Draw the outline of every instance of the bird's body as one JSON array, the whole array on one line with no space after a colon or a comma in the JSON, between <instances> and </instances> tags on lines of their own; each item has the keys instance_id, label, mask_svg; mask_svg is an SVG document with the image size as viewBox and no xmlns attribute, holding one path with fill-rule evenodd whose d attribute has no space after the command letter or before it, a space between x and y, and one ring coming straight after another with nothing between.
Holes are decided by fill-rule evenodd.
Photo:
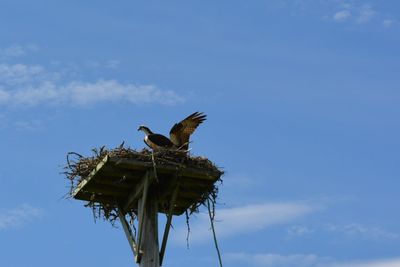
<instances>
[{"instance_id":1,"label":"bird's body","mask_svg":"<svg viewBox=\"0 0 400 267\"><path fill-rule=\"evenodd\" d=\"M168 138L163 135L159 134L153 134L149 135L146 135L144 139L144 141L149 147L153 149L164 148L172 148L174 145Z\"/></svg>"},{"instance_id":2,"label":"bird's body","mask_svg":"<svg viewBox=\"0 0 400 267\"><path fill-rule=\"evenodd\" d=\"M144 141L151 149L169 149L188 150L190 136L195 130L206 118L204 114L199 112L195 112L183 120L178 123L174 124L170 131L170 138L160 134L153 133L148 127L141 125L138 130L144 131L145 135Z\"/></svg>"},{"instance_id":3,"label":"bird's body","mask_svg":"<svg viewBox=\"0 0 400 267\"><path fill-rule=\"evenodd\" d=\"M146 145L153 149L167 148L171 148L175 145L168 138L163 135L153 133L148 127L144 126L140 126L138 130L144 131L145 135L144 141Z\"/></svg>"}]
</instances>

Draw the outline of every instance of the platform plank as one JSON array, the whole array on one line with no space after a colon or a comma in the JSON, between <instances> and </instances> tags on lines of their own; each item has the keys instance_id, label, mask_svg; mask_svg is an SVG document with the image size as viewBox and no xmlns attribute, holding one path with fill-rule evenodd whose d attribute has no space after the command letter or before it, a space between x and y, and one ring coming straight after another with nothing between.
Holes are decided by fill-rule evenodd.
<instances>
[{"instance_id":1,"label":"platform plank","mask_svg":"<svg viewBox=\"0 0 400 267\"><path fill-rule=\"evenodd\" d=\"M79 194L84 188L96 175L103 167L107 162L108 162L109 158L108 156L105 156L97 165L94 170L92 170L88 176L80 182L73 192L72 195L74 198L79 198Z\"/></svg>"}]
</instances>

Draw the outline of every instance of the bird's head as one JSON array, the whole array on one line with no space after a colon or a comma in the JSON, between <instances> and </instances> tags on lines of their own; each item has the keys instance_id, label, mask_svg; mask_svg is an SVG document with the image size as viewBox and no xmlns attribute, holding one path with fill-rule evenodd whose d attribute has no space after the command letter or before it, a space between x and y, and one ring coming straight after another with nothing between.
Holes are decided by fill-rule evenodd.
<instances>
[{"instance_id":1,"label":"bird's head","mask_svg":"<svg viewBox=\"0 0 400 267\"><path fill-rule=\"evenodd\" d=\"M142 131L146 134L148 135L153 133L152 132L148 127L147 127L143 125L140 125L138 129L138 131Z\"/></svg>"}]
</instances>

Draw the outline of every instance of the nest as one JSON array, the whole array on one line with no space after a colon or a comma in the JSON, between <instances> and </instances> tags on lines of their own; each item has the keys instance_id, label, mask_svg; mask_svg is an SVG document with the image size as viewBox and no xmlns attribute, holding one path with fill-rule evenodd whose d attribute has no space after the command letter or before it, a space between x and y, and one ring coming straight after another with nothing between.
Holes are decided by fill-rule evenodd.
<instances>
[{"instance_id":1,"label":"nest","mask_svg":"<svg viewBox=\"0 0 400 267\"><path fill-rule=\"evenodd\" d=\"M122 143L119 147L112 149L108 149L104 147L92 149L93 156L86 157L74 152L67 153L67 164L64 168L64 173L67 179L70 181L69 196L72 196L72 194L82 180L84 180L105 156L128 159L132 159L146 163L152 163L155 171L155 175L157 175L157 166L168 165L192 167L200 168L214 172L219 172L222 176L223 172L216 165L206 158L202 157L192 156L183 151L169 150L162 150L153 152L147 149L138 151L127 147ZM211 201L213 213L215 212L215 206L218 195L218 186L222 183L222 179L219 177L216 183L213 184L211 188L202 194L186 211L186 217L188 222L190 215L199 211L200 206L205 206ZM91 207L95 219L103 219L112 223L113 225L118 217L118 210L116 205L107 204L90 201L84 206ZM136 218L134 211L127 211L131 218L131 226Z\"/></svg>"}]
</instances>

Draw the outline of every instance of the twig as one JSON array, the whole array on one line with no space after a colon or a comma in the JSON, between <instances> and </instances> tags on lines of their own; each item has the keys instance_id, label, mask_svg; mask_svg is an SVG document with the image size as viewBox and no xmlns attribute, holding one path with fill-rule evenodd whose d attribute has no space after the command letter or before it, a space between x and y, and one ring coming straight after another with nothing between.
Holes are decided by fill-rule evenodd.
<instances>
[{"instance_id":1,"label":"twig","mask_svg":"<svg viewBox=\"0 0 400 267\"><path fill-rule=\"evenodd\" d=\"M151 155L153 165L154 173L155 182L158 183L159 180L158 179L156 168L156 165L153 151L152 149L151 153L152 157Z\"/></svg>"},{"instance_id":2,"label":"twig","mask_svg":"<svg viewBox=\"0 0 400 267\"><path fill-rule=\"evenodd\" d=\"M187 245L187 249L189 249L189 237L191 229L190 228L189 219L189 215L187 209L185 212L186 219L187 231L186 241Z\"/></svg>"},{"instance_id":3,"label":"twig","mask_svg":"<svg viewBox=\"0 0 400 267\"><path fill-rule=\"evenodd\" d=\"M214 202L213 205L213 214L210 207L210 201L208 197L207 199L207 206L209 214L211 227L212 229L213 234L214 242L218 256L219 262L220 267L223 267L222 262L220 251L219 249L217 240L214 225L214 221L215 213Z\"/></svg>"}]
</instances>

